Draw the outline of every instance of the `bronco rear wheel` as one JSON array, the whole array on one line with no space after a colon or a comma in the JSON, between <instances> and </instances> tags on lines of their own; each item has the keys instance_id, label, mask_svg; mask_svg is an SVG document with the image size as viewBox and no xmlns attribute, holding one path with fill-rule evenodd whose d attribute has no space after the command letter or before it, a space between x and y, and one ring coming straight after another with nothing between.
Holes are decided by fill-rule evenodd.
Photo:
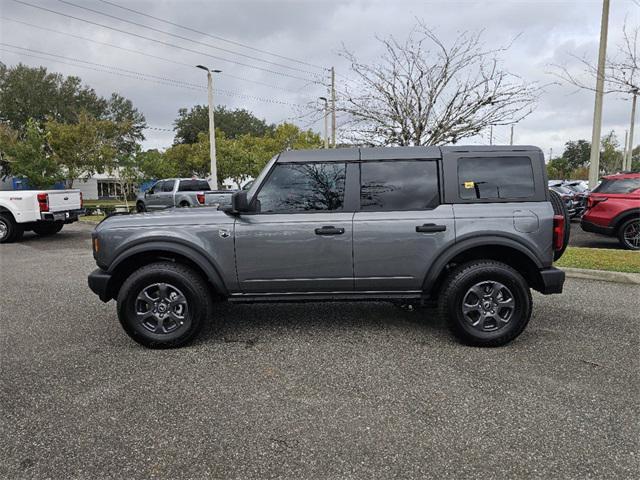
<instances>
[{"instance_id":1,"label":"bronco rear wheel","mask_svg":"<svg viewBox=\"0 0 640 480\"><path fill-rule=\"evenodd\" d=\"M521 275L508 265L492 260L480 260L461 265L451 272L440 295L439 306L441 316L446 318L451 332L465 344L478 346L493 347L507 344L521 334L527 326L531 315L532 303L529 286Z\"/></svg>"},{"instance_id":2,"label":"bronco rear wheel","mask_svg":"<svg viewBox=\"0 0 640 480\"><path fill-rule=\"evenodd\" d=\"M158 262L143 267L134 272L121 287L117 300L118 316L121 324L128 335L137 342L149 348L170 348L182 346L195 337L209 316L212 309L212 299L206 282L197 272L186 266L168 262Z\"/></svg>"}]
</instances>

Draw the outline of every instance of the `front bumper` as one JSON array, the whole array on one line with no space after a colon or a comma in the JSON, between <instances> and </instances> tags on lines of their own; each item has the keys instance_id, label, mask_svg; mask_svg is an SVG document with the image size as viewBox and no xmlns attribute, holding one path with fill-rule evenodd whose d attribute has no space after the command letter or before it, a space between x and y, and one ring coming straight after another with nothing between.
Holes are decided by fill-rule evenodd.
<instances>
[{"instance_id":1,"label":"front bumper","mask_svg":"<svg viewBox=\"0 0 640 480\"><path fill-rule=\"evenodd\" d=\"M111 274L99 268L90 273L88 277L88 283L89 287L103 302L107 302L113 298L110 294L109 284L112 277Z\"/></svg>"},{"instance_id":2,"label":"front bumper","mask_svg":"<svg viewBox=\"0 0 640 480\"><path fill-rule=\"evenodd\" d=\"M584 231L589 232L605 235L611 236L615 234L613 227L606 226L602 226L586 220L585 221L584 216L581 221L581 227Z\"/></svg>"},{"instance_id":3,"label":"front bumper","mask_svg":"<svg viewBox=\"0 0 640 480\"><path fill-rule=\"evenodd\" d=\"M565 272L554 267L550 267L539 271L542 282L541 285L540 293L547 295L548 294L557 294L562 293L565 279Z\"/></svg>"}]
</instances>

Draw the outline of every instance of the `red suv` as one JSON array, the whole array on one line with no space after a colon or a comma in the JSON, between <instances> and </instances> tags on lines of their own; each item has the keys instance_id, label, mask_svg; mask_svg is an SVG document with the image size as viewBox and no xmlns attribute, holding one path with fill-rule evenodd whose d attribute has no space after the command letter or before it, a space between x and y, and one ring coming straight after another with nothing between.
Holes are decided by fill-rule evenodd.
<instances>
[{"instance_id":1,"label":"red suv","mask_svg":"<svg viewBox=\"0 0 640 480\"><path fill-rule=\"evenodd\" d=\"M587 208L581 220L582 229L588 232L593 232L610 236L617 236L624 249L640 250L640 173L626 173L603 177L602 181L589 195L587 199Z\"/></svg>"}]
</instances>

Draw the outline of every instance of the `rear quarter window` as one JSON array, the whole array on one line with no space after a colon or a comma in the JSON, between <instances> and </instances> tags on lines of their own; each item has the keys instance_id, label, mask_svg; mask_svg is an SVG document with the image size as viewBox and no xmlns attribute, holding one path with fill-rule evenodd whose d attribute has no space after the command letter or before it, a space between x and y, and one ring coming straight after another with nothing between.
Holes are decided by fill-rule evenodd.
<instances>
[{"instance_id":1,"label":"rear quarter window","mask_svg":"<svg viewBox=\"0 0 640 480\"><path fill-rule=\"evenodd\" d=\"M515 157L469 157L459 158L457 166L459 195L461 199L469 200L478 199L521 199L533 197L535 193L534 177L531 158L523 156Z\"/></svg>"},{"instance_id":2,"label":"rear quarter window","mask_svg":"<svg viewBox=\"0 0 640 480\"><path fill-rule=\"evenodd\" d=\"M640 178L623 178L619 179L604 179L601 184L596 187L593 191L595 193L600 193L621 194L630 193L636 190L640 189Z\"/></svg>"}]
</instances>

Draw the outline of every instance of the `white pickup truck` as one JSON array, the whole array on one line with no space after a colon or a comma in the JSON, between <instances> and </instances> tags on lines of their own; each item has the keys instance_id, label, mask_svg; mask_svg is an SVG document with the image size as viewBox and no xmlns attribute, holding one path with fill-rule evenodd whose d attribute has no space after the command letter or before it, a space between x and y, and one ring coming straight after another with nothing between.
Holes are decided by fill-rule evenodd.
<instances>
[{"instance_id":1,"label":"white pickup truck","mask_svg":"<svg viewBox=\"0 0 640 480\"><path fill-rule=\"evenodd\" d=\"M0 243L5 243L20 240L24 231L32 230L40 236L52 235L59 232L65 224L73 223L78 220L78 216L84 212L82 202L82 193L78 190L16 190L14 191L0 191Z\"/></svg>"}]
</instances>

